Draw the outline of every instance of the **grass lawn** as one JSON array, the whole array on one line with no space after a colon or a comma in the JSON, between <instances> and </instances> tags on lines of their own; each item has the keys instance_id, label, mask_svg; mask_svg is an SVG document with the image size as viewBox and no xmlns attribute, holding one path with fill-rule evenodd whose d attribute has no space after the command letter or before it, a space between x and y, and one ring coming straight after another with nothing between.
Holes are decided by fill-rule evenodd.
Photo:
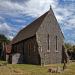
<instances>
[{"instance_id":1,"label":"grass lawn","mask_svg":"<svg viewBox=\"0 0 75 75\"><path fill-rule=\"evenodd\" d=\"M9 64L4 66L0 66L0 75L75 75L75 63L69 63L71 64L67 64L67 69L64 69L66 70L61 73L49 73L48 70L50 67L55 67L59 66L62 67L62 65L61 64L55 65L57 64L53 65L53 64L43 67L35 65L19 64L14 64L16 65ZM4 63L0 61L0 64Z\"/></svg>"}]
</instances>

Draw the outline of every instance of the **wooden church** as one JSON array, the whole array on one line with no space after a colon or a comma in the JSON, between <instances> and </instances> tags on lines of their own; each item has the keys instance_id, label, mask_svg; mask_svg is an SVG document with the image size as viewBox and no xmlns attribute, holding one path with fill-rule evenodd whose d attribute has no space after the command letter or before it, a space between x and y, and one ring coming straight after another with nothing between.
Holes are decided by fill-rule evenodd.
<instances>
[{"instance_id":1,"label":"wooden church","mask_svg":"<svg viewBox=\"0 0 75 75\"><path fill-rule=\"evenodd\" d=\"M62 50L64 41L63 42L64 38L59 25L53 12L52 8L49 8L51 9L37 19L30 24L26 27L21 30L14 38L12 41L12 64L16 64L17 63L22 64L20 63L27 64L36 64L43 65L52 64L61 63L63 58L62 54L63 55L62 51L63 52Z\"/></svg>"}]
</instances>

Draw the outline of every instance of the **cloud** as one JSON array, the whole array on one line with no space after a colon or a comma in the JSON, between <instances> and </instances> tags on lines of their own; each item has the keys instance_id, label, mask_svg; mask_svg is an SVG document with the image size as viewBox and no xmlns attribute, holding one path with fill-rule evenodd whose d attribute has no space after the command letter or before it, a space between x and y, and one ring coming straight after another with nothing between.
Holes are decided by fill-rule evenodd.
<instances>
[{"instance_id":1,"label":"cloud","mask_svg":"<svg viewBox=\"0 0 75 75\"><path fill-rule=\"evenodd\" d=\"M0 20L4 20L4 18L0 16Z\"/></svg>"},{"instance_id":2,"label":"cloud","mask_svg":"<svg viewBox=\"0 0 75 75\"><path fill-rule=\"evenodd\" d=\"M5 23L1 24L0 25L0 30L4 30L7 31L11 30L11 27L9 26Z\"/></svg>"},{"instance_id":3,"label":"cloud","mask_svg":"<svg viewBox=\"0 0 75 75\"><path fill-rule=\"evenodd\" d=\"M26 22L27 21L21 18L11 18L11 21L16 23L20 24L23 23L21 24L26 23Z\"/></svg>"},{"instance_id":4,"label":"cloud","mask_svg":"<svg viewBox=\"0 0 75 75\"><path fill-rule=\"evenodd\" d=\"M17 30L16 29L12 27L5 23L3 23L1 24L0 22L0 34L3 34L7 36L5 37L9 37L7 38L12 39L14 34L13 32Z\"/></svg>"},{"instance_id":5,"label":"cloud","mask_svg":"<svg viewBox=\"0 0 75 75\"><path fill-rule=\"evenodd\" d=\"M22 3L23 1L22 5L20 0L19 1L19 3L17 0L11 1L13 0L2 0L4 1L0 1L0 13L8 14L11 15L15 16L16 14L16 16L20 14L27 14L29 16L37 17L41 15L47 11L48 9L49 11L50 5L51 4L54 8L57 4L57 0L33 0L35 1L31 0L26 1L28 0L23 0ZM45 5L46 5L46 6L45 7ZM13 13L13 14L12 15L12 13ZM36 14L35 15L35 13L36 13Z\"/></svg>"},{"instance_id":6,"label":"cloud","mask_svg":"<svg viewBox=\"0 0 75 75\"><path fill-rule=\"evenodd\" d=\"M34 0L36 1L31 0L27 2L26 5L26 10L25 8L26 11L25 12L29 15L36 17L37 17L43 14L50 9L50 5L51 3L52 7L55 7L57 4L57 0ZM36 13L36 14L35 15L35 13Z\"/></svg>"},{"instance_id":7,"label":"cloud","mask_svg":"<svg viewBox=\"0 0 75 75\"><path fill-rule=\"evenodd\" d=\"M75 41L70 39L65 41L67 43L71 43L69 44L75 45Z\"/></svg>"},{"instance_id":8,"label":"cloud","mask_svg":"<svg viewBox=\"0 0 75 75\"><path fill-rule=\"evenodd\" d=\"M75 1L73 0L0 0L0 29L2 28L2 30L0 30L0 31L8 30L6 31L10 32L9 31L11 32L7 35L11 37L10 38L14 37L14 36L23 26L24 28L26 23L27 26L28 22L32 22L30 21L32 20L39 17L40 16L50 9L50 5L52 6L53 10L58 21L60 25L63 32L66 40L70 40L73 39L72 41L74 42L74 33L73 30L74 32L75 25L75 9L74 11L75 7L74 9L75 5ZM71 32L73 32L72 34L72 37L68 39L67 37L69 33L70 35L71 33L68 32L67 31L69 30L71 30ZM30 19L27 20L28 17L26 17L24 16L29 16ZM3 26L2 25L6 27L3 28L1 27ZM66 31L67 34L65 36ZM9 21L8 19L9 16ZM22 25L23 23L24 25ZM31 18L32 17L34 18ZM23 18L25 19L22 19ZM9 22L11 23L8 23ZM11 35L12 34L14 35Z\"/></svg>"}]
</instances>

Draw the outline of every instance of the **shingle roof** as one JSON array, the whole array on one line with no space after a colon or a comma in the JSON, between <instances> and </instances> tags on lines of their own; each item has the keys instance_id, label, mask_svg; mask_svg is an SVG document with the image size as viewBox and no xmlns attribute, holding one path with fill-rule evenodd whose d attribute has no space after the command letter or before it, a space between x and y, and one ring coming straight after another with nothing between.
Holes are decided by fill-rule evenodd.
<instances>
[{"instance_id":1,"label":"shingle roof","mask_svg":"<svg viewBox=\"0 0 75 75\"><path fill-rule=\"evenodd\" d=\"M34 21L26 27L21 30L12 41L12 44L14 44L23 40L31 37L35 35L36 33L36 32L44 19L48 13L50 11L47 12L43 15Z\"/></svg>"}]
</instances>

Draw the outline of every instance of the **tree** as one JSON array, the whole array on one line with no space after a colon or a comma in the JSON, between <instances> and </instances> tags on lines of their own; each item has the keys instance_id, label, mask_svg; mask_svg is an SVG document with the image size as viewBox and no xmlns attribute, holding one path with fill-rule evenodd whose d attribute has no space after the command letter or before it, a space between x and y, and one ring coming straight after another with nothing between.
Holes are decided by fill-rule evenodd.
<instances>
[{"instance_id":1,"label":"tree","mask_svg":"<svg viewBox=\"0 0 75 75\"><path fill-rule=\"evenodd\" d=\"M5 43L9 43L10 41L11 40L7 40L9 39L5 36L6 35L0 34L0 43L5 42Z\"/></svg>"},{"instance_id":2,"label":"tree","mask_svg":"<svg viewBox=\"0 0 75 75\"><path fill-rule=\"evenodd\" d=\"M1 34L0 35L0 58L3 59L4 59L5 49L5 45L9 43L11 41L9 40L8 39L5 35Z\"/></svg>"},{"instance_id":3,"label":"tree","mask_svg":"<svg viewBox=\"0 0 75 75\"><path fill-rule=\"evenodd\" d=\"M67 51L74 51L72 49L72 45L69 43L65 43L64 46Z\"/></svg>"},{"instance_id":4,"label":"tree","mask_svg":"<svg viewBox=\"0 0 75 75\"><path fill-rule=\"evenodd\" d=\"M72 44L68 43L65 43L64 46L67 53L69 57L69 59L72 59L72 52L73 52L72 48Z\"/></svg>"},{"instance_id":5,"label":"tree","mask_svg":"<svg viewBox=\"0 0 75 75\"><path fill-rule=\"evenodd\" d=\"M75 45L73 45L69 43L65 43L64 47L65 47L69 56L71 60L75 60Z\"/></svg>"},{"instance_id":6,"label":"tree","mask_svg":"<svg viewBox=\"0 0 75 75\"><path fill-rule=\"evenodd\" d=\"M75 52L75 45L73 45L72 48L73 52Z\"/></svg>"}]
</instances>

